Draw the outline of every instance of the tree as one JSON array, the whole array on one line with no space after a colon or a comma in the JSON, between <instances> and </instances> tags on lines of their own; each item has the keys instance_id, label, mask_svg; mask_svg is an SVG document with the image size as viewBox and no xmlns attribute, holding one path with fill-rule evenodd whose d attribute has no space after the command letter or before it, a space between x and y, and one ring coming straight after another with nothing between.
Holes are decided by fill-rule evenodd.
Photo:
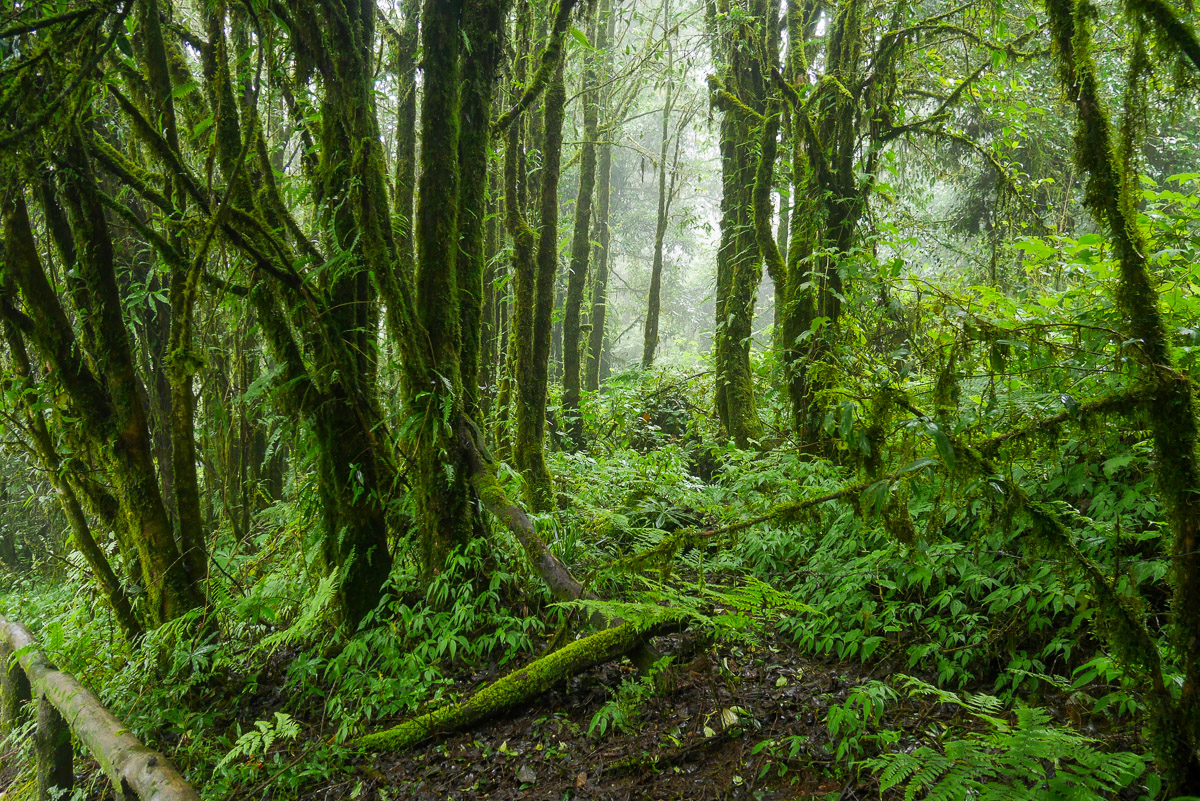
<instances>
[{"instance_id":1,"label":"tree","mask_svg":"<svg viewBox=\"0 0 1200 801\"><path fill-rule=\"evenodd\" d=\"M577 194L563 323L563 386L562 409L569 439L576 446L583 441L583 427L579 412L581 384L581 322L584 293L587 283L591 242L592 204L596 180L596 141L598 134L598 98L596 62L600 59L599 52L602 48L596 33L603 27L606 31L611 10L611 0L605 0L597 14L591 15L591 39L598 42L596 51L588 54L582 77L581 101L583 105L583 141L580 152L579 182Z\"/></svg>"},{"instance_id":2,"label":"tree","mask_svg":"<svg viewBox=\"0 0 1200 801\"><path fill-rule=\"evenodd\" d=\"M773 28L767 0L753 0L744 8L723 1L708 5L710 35L719 77L713 79L713 103L721 110L720 145L722 171L721 238L717 259L714 353L716 410L725 432L742 448L760 434L750 362L750 349L755 296L762 272L762 258L754 235L752 190L757 144L766 96L766 76L764 72L763 32Z\"/></svg>"}]
</instances>

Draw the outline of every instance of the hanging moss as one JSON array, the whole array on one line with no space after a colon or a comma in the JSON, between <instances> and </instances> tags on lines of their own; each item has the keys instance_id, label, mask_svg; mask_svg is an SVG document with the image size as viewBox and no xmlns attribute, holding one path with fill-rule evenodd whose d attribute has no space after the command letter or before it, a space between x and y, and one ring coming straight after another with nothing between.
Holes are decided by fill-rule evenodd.
<instances>
[{"instance_id":1,"label":"hanging moss","mask_svg":"<svg viewBox=\"0 0 1200 801\"><path fill-rule=\"evenodd\" d=\"M1127 0L1126 7L1131 14L1150 24L1168 46L1187 58L1196 68L1200 70L1200 39L1194 31L1165 0Z\"/></svg>"}]
</instances>

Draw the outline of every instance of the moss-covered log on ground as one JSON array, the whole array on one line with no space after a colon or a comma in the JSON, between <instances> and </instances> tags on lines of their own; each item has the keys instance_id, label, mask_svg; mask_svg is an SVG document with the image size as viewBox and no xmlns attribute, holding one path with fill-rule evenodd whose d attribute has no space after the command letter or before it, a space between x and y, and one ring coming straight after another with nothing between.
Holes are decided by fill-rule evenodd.
<instances>
[{"instance_id":1,"label":"moss-covered log on ground","mask_svg":"<svg viewBox=\"0 0 1200 801\"><path fill-rule=\"evenodd\" d=\"M463 702L443 707L384 731L368 735L353 744L369 750L404 750L440 734L463 730L481 721L500 714L541 695L558 683L587 669L619 657L638 647L660 627L626 623L573 642L478 690Z\"/></svg>"}]
</instances>

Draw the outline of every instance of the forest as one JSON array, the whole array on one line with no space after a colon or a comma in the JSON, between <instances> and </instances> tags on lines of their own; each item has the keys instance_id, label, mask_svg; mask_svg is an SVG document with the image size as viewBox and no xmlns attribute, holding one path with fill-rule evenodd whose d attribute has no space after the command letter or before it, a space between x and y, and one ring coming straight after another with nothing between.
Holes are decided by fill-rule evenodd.
<instances>
[{"instance_id":1,"label":"forest","mask_svg":"<svg viewBox=\"0 0 1200 801\"><path fill-rule=\"evenodd\" d=\"M1128 799L1200 799L1200 456L1194 383L1200 376L1200 9L1183 0L0 0L0 800L396 799Z\"/></svg>"}]
</instances>

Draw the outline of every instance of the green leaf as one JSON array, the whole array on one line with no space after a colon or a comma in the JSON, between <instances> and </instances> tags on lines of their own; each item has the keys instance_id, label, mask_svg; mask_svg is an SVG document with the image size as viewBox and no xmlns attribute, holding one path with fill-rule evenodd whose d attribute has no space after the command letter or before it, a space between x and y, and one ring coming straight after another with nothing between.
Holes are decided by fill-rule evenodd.
<instances>
[{"instance_id":1,"label":"green leaf","mask_svg":"<svg viewBox=\"0 0 1200 801\"><path fill-rule=\"evenodd\" d=\"M953 470L956 462L956 457L954 449L948 437L935 425L930 424L930 432L934 439L935 446L940 457L948 470Z\"/></svg>"},{"instance_id":2,"label":"green leaf","mask_svg":"<svg viewBox=\"0 0 1200 801\"><path fill-rule=\"evenodd\" d=\"M839 427L839 435L843 440L848 442L854 426L854 421L855 403L847 402L842 404L840 408Z\"/></svg>"},{"instance_id":3,"label":"green leaf","mask_svg":"<svg viewBox=\"0 0 1200 801\"><path fill-rule=\"evenodd\" d=\"M131 44L128 37L124 31L120 31L115 40L115 45L120 52L127 57L132 58L133 56L133 52Z\"/></svg>"},{"instance_id":4,"label":"green leaf","mask_svg":"<svg viewBox=\"0 0 1200 801\"><path fill-rule=\"evenodd\" d=\"M934 459L927 457L921 457L897 471L896 475L901 475L912 472L915 472L936 464Z\"/></svg>"},{"instance_id":5,"label":"green leaf","mask_svg":"<svg viewBox=\"0 0 1200 801\"><path fill-rule=\"evenodd\" d=\"M585 33L576 27L572 26L570 30L571 35L583 46L589 49L593 49Z\"/></svg>"}]
</instances>

